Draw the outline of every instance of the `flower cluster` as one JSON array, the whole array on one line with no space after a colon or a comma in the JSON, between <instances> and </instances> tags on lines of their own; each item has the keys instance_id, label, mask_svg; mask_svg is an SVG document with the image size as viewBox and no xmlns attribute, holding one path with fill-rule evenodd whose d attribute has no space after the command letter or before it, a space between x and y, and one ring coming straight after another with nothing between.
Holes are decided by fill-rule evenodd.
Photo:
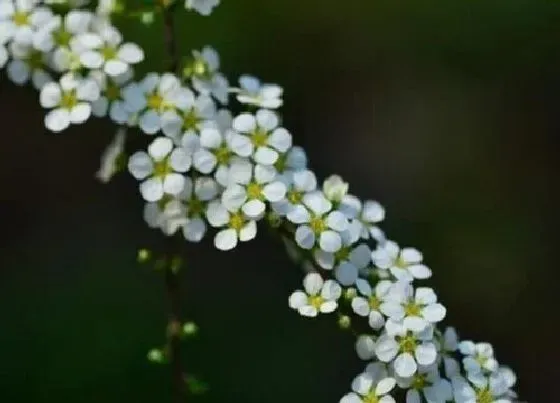
<instances>
[{"instance_id":1,"label":"flower cluster","mask_svg":"<svg viewBox=\"0 0 560 403\"><path fill-rule=\"evenodd\" d=\"M364 371L352 381L352 390L340 402L395 402L395 396L406 395L406 402L507 403L514 399L515 374L497 363L491 345L459 340L453 328L438 329L447 314L433 289L415 283L430 278L433 272L423 263L423 253L389 240L378 225L385 219L385 210L377 201L363 201L349 192L349 186L340 176L331 176L321 183L309 166L304 149L293 144L292 134L284 127L277 109L282 105L283 88L248 75L240 76L238 87L232 87L221 72L218 53L209 47L194 52L182 72L150 73L138 80L132 68L145 58L140 46L123 40L121 33L111 24L110 16L115 2L100 2L96 12L74 9L59 15L38 0L0 0L0 64L14 83L20 85L30 81L40 92L40 104L47 109L45 127L57 133L74 124L84 123L90 116L107 117L120 126L116 136L104 153L97 177L105 183L124 166L138 181L138 190L145 203L144 218L148 226L170 236L180 232L187 242L199 242L211 231L216 248L227 251L255 238L259 225L264 222L279 231L291 256L307 270L302 287L289 297L289 306L307 318L338 312L346 328L364 322L365 328L356 340L358 357L369 362ZM127 156L124 152L127 129L139 132L146 140L146 147ZM187 0L185 7L207 16L220 0ZM237 112L230 106L231 96L236 100Z\"/></svg>"}]
</instances>

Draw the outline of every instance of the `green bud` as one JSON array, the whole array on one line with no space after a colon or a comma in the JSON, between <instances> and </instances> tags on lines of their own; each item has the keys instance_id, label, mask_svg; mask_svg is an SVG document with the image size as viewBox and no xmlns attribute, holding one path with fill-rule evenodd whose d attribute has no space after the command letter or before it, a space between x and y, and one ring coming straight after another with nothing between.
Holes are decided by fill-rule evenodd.
<instances>
[{"instance_id":1,"label":"green bud","mask_svg":"<svg viewBox=\"0 0 560 403\"><path fill-rule=\"evenodd\" d=\"M171 271L173 274L177 274L180 270L182 266L183 262L181 257L180 256L176 256L172 258L170 266Z\"/></svg>"},{"instance_id":2,"label":"green bud","mask_svg":"<svg viewBox=\"0 0 560 403\"><path fill-rule=\"evenodd\" d=\"M154 21L154 12L152 11L148 11L150 12L145 12L141 13L140 18L141 22L146 25L151 25Z\"/></svg>"},{"instance_id":3,"label":"green bud","mask_svg":"<svg viewBox=\"0 0 560 403\"><path fill-rule=\"evenodd\" d=\"M147 249L140 249L138 252L137 257L137 261L140 263L145 263L150 260L151 256L151 252Z\"/></svg>"},{"instance_id":4,"label":"green bud","mask_svg":"<svg viewBox=\"0 0 560 403\"><path fill-rule=\"evenodd\" d=\"M357 291L355 288L351 287L350 287L346 289L344 293L344 298L348 300L351 300L357 296Z\"/></svg>"},{"instance_id":5,"label":"green bud","mask_svg":"<svg viewBox=\"0 0 560 403\"><path fill-rule=\"evenodd\" d=\"M196 395L200 395L203 394L208 391L208 385L197 377L190 375L188 375L185 380L185 381L190 392Z\"/></svg>"},{"instance_id":6,"label":"green bud","mask_svg":"<svg viewBox=\"0 0 560 403\"><path fill-rule=\"evenodd\" d=\"M162 364L166 362L166 356L164 352L160 349L154 348L148 352L147 357L150 362L157 364Z\"/></svg>"},{"instance_id":7,"label":"green bud","mask_svg":"<svg viewBox=\"0 0 560 403\"><path fill-rule=\"evenodd\" d=\"M273 229L274 228L279 228L282 223L282 221L281 217L277 214L274 212L272 211L267 214L267 220Z\"/></svg>"},{"instance_id":8,"label":"green bud","mask_svg":"<svg viewBox=\"0 0 560 403\"><path fill-rule=\"evenodd\" d=\"M351 319L349 316L345 315L341 315L338 319L338 324L340 328L345 330L350 328L351 324Z\"/></svg>"},{"instance_id":9,"label":"green bud","mask_svg":"<svg viewBox=\"0 0 560 403\"><path fill-rule=\"evenodd\" d=\"M198 332L198 327L194 322L190 321L191 322L186 322L183 326L182 330L183 334L187 337L191 337L196 335Z\"/></svg>"}]
</instances>

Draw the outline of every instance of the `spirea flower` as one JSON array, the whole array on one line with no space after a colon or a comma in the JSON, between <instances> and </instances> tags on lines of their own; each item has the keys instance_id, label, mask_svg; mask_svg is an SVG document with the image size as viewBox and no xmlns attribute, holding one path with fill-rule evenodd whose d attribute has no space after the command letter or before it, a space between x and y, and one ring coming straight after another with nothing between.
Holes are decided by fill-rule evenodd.
<instances>
[{"instance_id":1,"label":"spirea flower","mask_svg":"<svg viewBox=\"0 0 560 403\"><path fill-rule=\"evenodd\" d=\"M186 240L192 242L200 242L206 233L207 228L204 217L208 203L216 198L219 192L219 186L213 178L207 177L197 177L194 181L189 178L186 178L184 189L178 198L184 203L187 220L183 227L183 234Z\"/></svg>"},{"instance_id":2,"label":"spirea flower","mask_svg":"<svg viewBox=\"0 0 560 403\"><path fill-rule=\"evenodd\" d=\"M466 371L473 374L477 374L484 371L487 372L495 372L498 368L498 363L494 356L494 351L492 345L489 343L475 343L471 341L462 341L459 345L459 351L465 356L463 359L463 365Z\"/></svg>"},{"instance_id":3,"label":"spirea flower","mask_svg":"<svg viewBox=\"0 0 560 403\"><path fill-rule=\"evenodd\" d=\"M220 65L220 61L218 53L211 46L205 46L201 51L193 50L193 61L187 65L182 73L187 77L191 77L192 84L194 89L203 95L212 96L222 104L224 105L228 104L229 90L229 83L226 77L219 71Z\"/></svg>"},{"instance_id":4,"label":"spirea flower","mask_svg":"<svg viewBox=\"0 0 560 403\"><path fill-rule=\"evenodd\" d=\"M24 85L31 79L33 85L37 90L41 90L44 85L53 80L47 70L47 66L48 62L47 55L41 52L36 50L30 45L22 45L15 42L10 43L10 52L12 59L7 66L7 74L11 81L18 85Z\"/></svg>"},{"instance_id":5,"label":"spirea flower","mask_svg":"<svg viewBox=\"0 0 560 403\"><path fill-rule=\"evenodd\" d=\"M161 199L165 194L178 195L183 191L185 183L185 177L181 174L188 171L191 165L191 157L180 147L174 148L172 141L168 138L164 137L157 137L148 147L148 152L141 151L137 152L130 157L128 164L128 169L135 178L141 180L140 191L144 199L149 202L155 202Z\"/></svg>"},{"instance_id":6,"label":"spirea flower","mask_svg":"<svg viewBox=\"0 0 560 403\"><path fill-rule=\"evenodd\" d=\"M219 5L220 0L185 0L185 8L188 10L192 9L204 16L209 16L215 7Z\"/></svg>"},{"instance_id":7,"label":"spirea flower","mask_svg":"<svg viewBox=\"0 0 560 403\"><path fill-rule=\"evenodd\" d=\"M233 128L240 133L245 134L250 140L252 151L252 157L257 163L265 165L272 165L277 162L279 155L287 152L292 144L292 138L290 133L283 127L278 127L279 121L277 114L271 111L264 109L259 109L255 115L248 113L244 113L236 117L233 122Z\"/></svg>"},{"instance_id":8,"label":"spirea flower","mask_svg":"<svg viewBox=\"0 0 560 403\"><path fill-rule=\"evenodd\" d=\"M256 222L244 215L242 211L238 210L229 210L219 201L212 201L208 206L206 214L209 224L216 228L223 228L216 235L214 239L214 244L218 249L226 251L235 248L239 241L244 242L252 240L256 235L257 229Z\"/></svg>"},{"instance_id":9,"label":"spirea flower","mask_svg":"<svg viewBox=\"0 0 560 403\"><path fill-rule=\"evenodd\" d=\"M365 372L357 376L353 381L351 386L352 392L344 396L339 403L367 403L371 402L378 403L396 403L395 399L388 394L395 388L396 380L392 377L388 376L387 372L380 363L372 363L366 367Z\"/></svg>"},{"instance_id":10,"label":"spirea flower","mask_svg":"<svg viewBox=\"0 0 560 403\"><path fill-rule=\"evenodd\" d=\"M431 277L431 270L422 263L423 256L417 249L411 248L405 248L401 249L394 241L388 241L378 246L378 247L372 254L372 258L376 266L383 270L389 270L394 277L399 280L411 282L415 279L425 279Z\"/></svg>"},{"instance_id":11,"label":"spirea flower","mask_svg":"<svg viewBox=\"0 0 560 403\"><path fill-rule=\"evenodd\" d=\"M374 289L365 279L358 279L356 282L356 286L360 294L352 299L351 306L355 313L360 316L368 317L368 322L371 327L376 330L381 329L385 323L385 319L380 311L380 307L389 295L393 286L392 282L387 280L381 281L376 284Z\"/></svg>"},{"instance_id":12,"label":"spirea flower","mask_svg":"<svg viewBox=\"0 0 560 403\"><path fill-rule=\"evenodd\" d=\"M40 0L0 0L0 43L6 43L12 40L21 45L32 45L34 32L47 22L52 16L52 12L48 8L39 6Z\"/></svg>"},{"instance_id":13,"label":"spirea flower","mask_svg":"<svg viewBox=\"0 0 560 403\"><path fill-rule=\"evenodd\" d=\"M133 75L132 70L128 70L119 76L113 77L108 76L99 70L90 71L90 76L97 82L101 90L100 96L92 105L92 114L97 117L103 117L109 114L109 116L115 123L123 125L129 121L131 114L124 100L123 89L126 84L131 80Z\"/></svg>"},{"instance_id":14,"label":"spirea flower","mask_svg":"<svg viewBox=\"0 0 560 403\"><path fill-rule=\"evenodd\" d=\"M91 113L91 102L94 102L99 96L99 88L97 84L94 80L80 77L72 73L62 76L58 83L51 82L44 85L40 93L40 103L42 107L50 109L45 118L45 126L50 130L54 132L59 132L67 128L71 124L80 124L86 121L89 117Z\"/></svg>"},{"instance_id":15,"label":"spirea flower","mask_svg":"<svg viewBox=\"0 0 560 403\"><path fill-rule=\"evenodd\" d=\"M245 75L240 77L239 81L240 87L237 91L237 100L241 103L255 106L267 109L278 109L283 103L282 97L283 93L283 88L275 84L263 84L254 76Z\"/></svg>"},{"instance_id":16,"label":"spirea flower","mask_svg":"<svg viewBox=\"0 0 560 403\"><path fill-rule=\"evenodd\" d=\"M299 290L294 292L289 298L289 306L293 309L297 310L302 316L315 317L319 313L330 313L334 311L338 305L337 301L340 297L342 292L341 288L335 281L331 280L324 281L318 273L310 273L305 276L303 283L304 287L304 291Z\"/></svg>"},{"instance_id":17,"label":"spirea flower","mask_svg":"<svg viewBox=\"0 0 560 403\"><path fill-rule=\"evenodd\" d=\"M441 378L438 369L436 365L419 367L418 371L412 376L407 378L397 377L397 383L400 388L407 390L406 395L406 403L421 403L425 401L433 403L443 403L452 400L453 396L451 384L448 380Z\"/></svg>"}]
</instances>

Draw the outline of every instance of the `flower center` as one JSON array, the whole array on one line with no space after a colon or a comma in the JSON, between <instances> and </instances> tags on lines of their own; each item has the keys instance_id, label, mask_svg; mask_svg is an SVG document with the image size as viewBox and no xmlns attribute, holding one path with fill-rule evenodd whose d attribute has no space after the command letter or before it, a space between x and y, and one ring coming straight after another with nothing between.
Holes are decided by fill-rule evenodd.
<instances>
[{"instance_id":1,"label":"flower center","mask_svg":"<svg viewBox=\"0 0 560 403\"><path fill-rule=\"evenodd\" d=\"M287 194L287 199L293 204L300 204L303 198L303 194L302 193L295 190L289 190Z\"/></svg>"},{"instance_id":2,"label":"flower center","mask_svg":"<svg viewBox=\"0 0 560 403\"><path fill-rule=\"evenodd\" d=\"M427 375L426 374L422 374L416 373L413 378L412 382L411 387L418 390L421 390L432 384L426 380Z\"/></svg>"},{"instance_id":3,"label":"flower center","mask_svg":"<svg viewBox=\"0 0 560 403\"><path fill-rule=\"evenodd\" d=\"M167 158L160 161L158 161L154 163L154 168L153 175L154 177L163 178L169 174L173 172L173 171L169 164L168 163Z\"/></svg>"},{"instance_id":4,"label":"flower center","mask_svg":"<svg viewBox=\"0 0 560 403\"><path fill-rule=\"evenodd\" d=\"M488 359L489 358L481 354L477 354L475 357L475 359L482 368L487 361Z\"/></svg>"},{"instance_id":5,"label":"flower center","mask_svg":"<svg viewBox=\"0 0 560 403\"><path fill-rule=\"evenodd\" d=\"M399 256L395 262L395 266L399 267L397 268L405 269L408 267L408 263L404 260L402 256Z\"/></svg>"},{"instance_id":6,"label":"flower center","mask_svg":"<svg viewBox=\"0 0 560 403\"><path fill-rule=\"evenodd\" d=\"M149 108L155 110L159 110L163 109L164 105L164 102L163 97L156 93L153 93L147 97L147 104Z\"/></svg>"},{"instance_id":7,"label":"flower center","mask_svg":"<svg viewBox=\"0 0 560 403\"><path fill-rule=\"evenodd\" d=\"M36 70L42 68L43 66L43 56L41 52L34 50L32 50L29 54L27 58L27 62L29 66L32 70Z\"/></svg>"},{"instance_id":8,"label":"flower center","mask_svg":"<svg viewBox=\"0 0 560 403\"><path fill-rule=\"evenodd\" d=\"M105 60L111 60L116 58L117 56L117 50L113 47L109 46L105 46L101 48L100 52L104 59Z\"/></svg>"},{"instance_id":9,"label":"flower center","mask_svg":"<svg viewBox=\"0 0 560 403\"><path fill-rule=\"evenodd\" d=\"M198 125L201 121L201 119L194 108L192 108L183 114L183 129L186 130L194 130L198 128Z\"/></svg>"},{"instance_id":10,"label":"flower center","mask_svg":"<svg viewBox=\"0 0 560 403\"><path fill-rule=\"evenodd\" d=\"M189 217L190 218L202 215L204 211L204 203L200 200L194 197L188 201L187 204L187 213Z\"/></svg>"},{"instance_id":11,"label":"flower center","mask_svg":"<svg viewBox=\"0 0 560 403\"><path fill-rule=\"evenodd\" d=\"M494 402L494 398L491 393L489 389L485 388L485 389L478 390L476 393L476 402L479 403L490 403Z\"/></svg>"},{"instance_id":12,"label":"flower center","mask_svg":"<svg viewBox=\"0 0 560 403\"><path fill-rule=\"evenodd\" d=\"M28 13L21 11L17 11L12 15L12 20L16 26L24 26L29 25L29 19L30 21L29 13Z\"/></svg>"},{"instance_id":13,"label":"flower center","mask_svg":"<svg viewBox=\"0 0 560 403\"><path fill-rule=\"evenodd\" d=\"M375 391L373 390L367 394L367 395L362 398L362 402L365 403L379 403L379 399L378 396L375 395Z\"/></svg>"},{"instance_id":14,"label":"flower center","mask_svg":"<svg viewBox=\"0 0 560 403\"><path fill-rule=\"evenodd\" d=\"M320 295L315 295L317 296L310 296L308 297L308 301L309 305L310 305L316 308L316 309L320 309L321 305L323 304L324 300Z\"/></svg>"},{"instance_id":15,"label":"flower center","mask_svg":"<svg viewBox=\"0 0 560 403\"><path fill-rule=\"evenodd\" d=\"M251 140L254 146L259 147L266 146L267 144L268 136L268 132L262 128L258 127L251 135Z\"/></svg>"},{"instance_id":16,"label":"flower center","mask_svg":"<svg viewBox=\"0 0 560 403\"><path fill-rule=\"evenodd\" d=\"M371 295L368 300L369 306L371 310L373 310L378 311L381 304L381 302L375 295Z\"/></svg>"},{"instance_id":17,"label":"flower center","mask_svg":"<svg viewBox=\"0 0 560 403\"><path fill-rule=\"evenodd\" d=\"M406 304L404 308L406 316L420 316L422 307L416 304L415 302L411 301Z\"/></svg>"},{"instance_id":18,"label":"flower center","mask_svg":"<svg viewBox=\"0 0 560 403\"><path fill-rule=\"evenodd\" d=\"M249 199L265 200L264 199L264 197L262 193L262 187L259 183L251 182L247 187L247 194Z\"/></svg>"},{"instance_id":19,"label":"flower center","mask_svg":"<svg viewBox=\"0 0 560 403\"><path fill-rule=\"evenodd\" d=\"M241 213L237 212L238 213L232 213L229 222L229 226L233 229L234 229L238 232L243 228L245 221L244 217Z\"/></svg>"},{"instance_id":20,"label":"flower center","mask_svg":"<svg viewBox=\"0 0 560 403\"><path fill-rule=\"evenodd\" d=\"M324 222L323 218L319 216L316 216L311 219L309 226L316 235L318 235L323 232L327 229L326 223Z\"/></svg>"},{"instance_id":21,"label":"flower center","mask_svg":"<svg viewBox=\"0 0 560 403\"><path fill-rule=\"evenodd\" d=\"M216 157L218 164L223 165L229 163L232 153L230 149L225 145L222 145L213 151L213 152Z\"/></svg>"},{"instance_id":22,"label":"flower center","mask_svg":"<svg viewBox=\"0 0 560 403\"><path fill-rule=\"evenodd\" d=\"M412 354L415 352L417 343L416 342L416 338L410 332L405 336L401 337L397 337L398 342L400 346L400 350L405 353L409 353Z\"/></svg>"},{"instance_id":23,"label":"flower center","mask_svg":"<svg viewBox=\"0 0 560 403\"><path fill-rule=\"evenodd\" d=\"M110 81L109 81L105 90L105 94L108 100L113 101L117 100L121 98L121 91L119 87L114 83Z\"/></svg>"},{"instance_id":24,"label":"flower center","mask_svg":"<svg viewBox=\"0 0 560 403\"><path fill-rule=\"evenodd\" d=\"M72 38L72 34L62 28L53 33L53 38L55 43L59 46L64 47L68 47Z\"/></svg>"},{"instance_id":25,"label":"flower center","mask_svg":"<svg viewBox=\"0 0 560 403\"><path fill-rule=\"evenodd\" d=\"M64 109L66 109L70 110L76 106L78 102L75 89L70 91L66 92L62 95L59 106Z\"/></svg>"},{"instance_id":26,"label":"flower center","mask_svg":"<svg viewBox=\"0 0 560 403\"><path fill-rule=\"evenodd\" d=\"M157 203L158 206L161 211L163 211L168 203L173 200L173 198L172 196L168 194L164 194L164 195Z\"/></svg>"}]
</instances>

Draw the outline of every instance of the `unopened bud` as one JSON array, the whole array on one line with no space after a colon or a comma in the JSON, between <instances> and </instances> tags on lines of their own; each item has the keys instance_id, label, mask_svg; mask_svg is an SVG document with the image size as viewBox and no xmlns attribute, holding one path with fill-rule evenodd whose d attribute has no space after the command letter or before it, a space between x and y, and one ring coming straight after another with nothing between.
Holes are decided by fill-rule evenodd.
<instances>
[{"instance_id":1,"label":"unopened bud","mask_svg":"<svg viewBox=\"0 0 560 403\"><path fill-rule=\"evenodd\" d=\"M150 260L151 256L151 252L147 249L140 249L138 252L137 257L137 261L140 263L145 263Z\"/></svg>"},{"instance_id":2,"label":"unopened bud","mask_svg":"<svg viewBox=\"0 0 560 403\"><path fill-rule=\"evenodd\" d=\"M341 329L349 329L351 325L351 319L349 316L345 315L341 315L338 319L338 324Z\"/></svg>"}]
</instances>

